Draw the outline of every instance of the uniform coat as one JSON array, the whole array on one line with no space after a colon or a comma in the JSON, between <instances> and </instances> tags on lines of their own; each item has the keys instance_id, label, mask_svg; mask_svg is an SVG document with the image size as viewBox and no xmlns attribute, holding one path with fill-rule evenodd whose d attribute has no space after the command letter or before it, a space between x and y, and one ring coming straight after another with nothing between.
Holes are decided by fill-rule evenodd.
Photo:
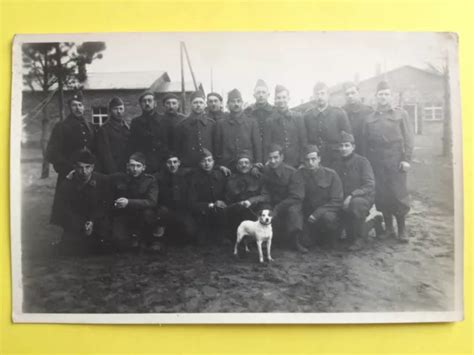
<instances>
[{"instance_id":1,"label":"uniform coat","mask_svg":"<svg viewBox=\"0 0 474 355\"><path fill-rule=\"evenodd\" d=\"M52 208L51 221L52 224L58 224L57 213L57 189L68 173L73 170L73 164L71 161L71 157L74 152L81 149L86 148L93 151L95 146L95 133L90 123L83 118L77 118L70 114L65 120L57 123L54 127L48 143L46 154L48 161L52 163L55 170L58 174L54 199Z\"/></svg>"},{"instance_id":2,"label":"uniform coat","mask_svg":"<svg viewBox=\"0 0 474 355\"><path fill-rule=\"evenodd\" d=\"M401 161L410 162L413 150L414 140L412 127L408 120L408 113L402 109L390 107L386 109L378 109L369 116L363 127L363 140L362 149L363 153L369 160L374 171L376 186L375 203L378 210L384 213L388 213L397 216L403 216L410 210L409 199L409 195L407 185L407 173L400 171L399 166Z\"/></svg>"},{"instance_id":3,"label":"uniform coat","mask_svg":"<svg viewBox=\"0 0 474 355\"><path fill-rule=\"evenodd\" d=\"M228 167L235 165L237 155L243 150L248 150L252 155L253 162L262 162L262 143L260 137L257 123L247 116L242 112L236 115L231 113L225 119L218 121L217 125L216 142L216 147L215 156L218 164Z\"/></svg>"},{"instance_id":4,"label":"uniform coat","mask_svg":"<svg viewBox=\"0 0 474 355\"><path fill-rule=\"evenodd\" d=\"M356 147L355 148L355 153L361 155L362 151L362 135L363 125L369 115L373 112L373 108L367 105L360 103L355 104L348 104L343 107L347 115L352 129L352 133L354 137Z\"/></svg>"},{"instance_id":5,"label":"uniform coat","mask_svg":"<svg viewBox=\"0 0 474 355\"><path fill-rule=\"evenodd\" d=\"M332 161L338 157L339 153L337 149L339 145L341 131L344 131L351 134L352 130L348 118L344 110L336 107L328 106L325 110L321 111L316 107L311 108L304 114L304 118L308 143L318 146L321 153L322 164L326 166Z\"/></svg>"},{"instance_id":6,"label":"uniform coat","mask_svg":"<svg viewBox=\"0 0 474 355\"><path fill-rule=\"evenodd\" d=\"M275 110L274 106L270 105L268 102L263 105L259 105L255 103L249 106L244 110L245 114L256 122L258 126L259 134L262 144L261 143L262 151L261 153L264 160L267 159L263 152L263 139L265 131L266 122L269 117Z\"/></svg>"},{"instance_id":7,"label":"uniform coat","mask_svg":"<svg viewBox=\"0 0 474 355\"><path fill-rule=\"evenodd\" d=\"M207 109L206 113L209 118L213 119L216 123L221 120L226 118L227 114L222 110L221 110L217 112L212 112L208 110Z\"/></svg>"},{"instance_id":8,"label":"uniform coat","mask_svg":"<svg viewBox=\"0 0 474 355\"><path fill-rule=\"evenodd\" d=\"M131 151L130 134L130 128L124 121L122 122L109 117L109 120L97 131L96 150L98 162L97 170L105 174L110 174L118 172L125 172L129 156L134 152Z\"/></svg>"},{"instance_id":9,"label":"uniform coat","mask_svg":"<svg viewBox=\"0 0 474 355\"><path fill-rule=\"evenodd\" d=\"M214 152L215 148L216 123L204 114L198 115L192 112L189 117L176 126L174 142L174 148L177 154L180 156L183 167L189 167L196 168L200 160L200 155L204 147L211 152Z\"/></svg>"},{"instance_id":10,"label":"uniform coat","mask_svg":"<svg viewBox=\"0 0 474 355\"><path fill-rule=\"evenodd\" d=\"M174 140L176 129L176 128L180 123L186 119L186 116L181 113L177 112L166 112L162 115L169 128L168 137L168 146L169 150L174 150L175 148L174 143L175 145Z\"/></svg>"},{"instance_id":11,"label":"uniform coat","mask_svg":"<svg viewBox=\"0 0 474 355\"><path fill-rule=\"evenodd\" d=\"M153 173L161 169L164 162L164 158L168 152L169 146L168 140L170 135L170 128L167 122L157 112L153 111L151 114L144 113L133 120L131 126L131 145L133 152L142 152L146 158L147 173Z\"/></svg>"},{"instance_id":12,"label":"uniform coat","mask_svg":"<svg viewBox=\"0 0 474 355\"><path fill-rule=\"evenodd\" d=\"M277 144L284 148L284 160L286 164L297 168L303 161L303 152L304 148L307 144L306 132L304 122L301 114L290 110L283 112L275 110L267 119L263 137L264 153L264 157L268 157L270 146L273 144Z\"/></svg>"}]
</instances>

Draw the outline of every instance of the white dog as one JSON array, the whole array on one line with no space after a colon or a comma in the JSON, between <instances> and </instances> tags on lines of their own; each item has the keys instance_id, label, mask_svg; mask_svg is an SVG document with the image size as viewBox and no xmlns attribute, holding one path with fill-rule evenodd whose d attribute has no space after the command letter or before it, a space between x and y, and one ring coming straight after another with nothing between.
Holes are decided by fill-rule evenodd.
<instances>
[{"instance_id":1,"label":"white dog","mask_svg":"<svg viewBox=\"0 0 474 355\"><path fill-rule=\"evenodd\" d=\"M239 244L245 236L250 236L256 240L259 256L260 263L263 263L264 259L262 250L262 246L263 242L266 242L267 256L268 260L271 261L273 260L271 256L271 245L273 233L271 224L272 220L271 211L267 209L263 209L260 213L259 217L257 221L253 221L247 220L242 222L239 226L237 230L237 236L236 243L234 249L234 255L238 256L238 246ZM244 246L247 253L249 251L247 245Z\"/></svg>"}]
</instances>

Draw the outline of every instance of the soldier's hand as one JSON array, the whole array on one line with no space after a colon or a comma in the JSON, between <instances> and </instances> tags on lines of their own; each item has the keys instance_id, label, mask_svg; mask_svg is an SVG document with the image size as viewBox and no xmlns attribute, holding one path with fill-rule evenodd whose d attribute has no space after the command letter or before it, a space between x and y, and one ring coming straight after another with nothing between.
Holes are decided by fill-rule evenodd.
<instances>
[{"instance_id":1,"label":"soldier's hand","mask_svg":"<svg viewBox=\"0 0 474 355\"><path fill-rule=\"evenodd\" d=\"M308 218L308 222L311 224L315 223L317 221L316 217L315 217L312 215L311 214Z\"/></svg>"},{"instance_id":2,"label":"soldier's hand","mask_svg":"<svg viewBox=\"0 0 474 355\"><path fill-rule=\"evenodd\" d=\"M222 208L222 209L227 207L226 203L222 201L219 200L215 202L215 206L218 208Z\"/></svg>"},{"instance_id":3,"label":"soldier's hand","mask_svg":"<svg viewBox=\"0 0 474 355\"><path fill-rule=\"evenodd\" d=\"M93 231L93 222L91 221L86 221L84 225L84 231L86 236L88 236L92 235Z\"/></svg>"},{"instance_id":4,"label":"soldier's hand","mask_svg":"<svg viewBox=\"0 0 474 355\"><path fill-rule=\"evenodd\" d=\"M231 174L231 170L228 168L224 166L220 166L219 168L224 175L226 176L230 176Z\"/></svg>"},{"instance_id":5,"label":"soldier's hand","mask_svg":"<svg viewBox=\"0 0 474 355\"><path fill-rule=\"evenodd\" d=\"M70 171L66 176L66 179L70 180L73 179L75 171L76 170L74 170Z\"/></svg>"},{"instance_id":6,"label":"soldier's hand","mask_svg":"<svg viewBox=\"0 0 474 355\"><path fill-rule=\"evenodd\" d=\"M343 205L343 209L346 210L349 208L350 203L352 199L352 196L350 195L344 200Z\"/></svg>"},{"instance_id":7,"label":"soldier's hand","mask_svg":"<svg viewBox=\"0 0 474 355\"><path fill-rule=\"evenodd\" d=\"M401 161L399 166L399 170L403 172L407 172L409 169L410 168L410 164L409 163L405 161Z\"/></svg>"},{"instance_id":8,"label":"soldier's hand","mask_svg":"<svg viewBox=\"0 0 474 355\"><path fill-rule=\"evenodd\" d=\"M247 200L243 201L241 201L240 204L242 206L245 208L249 208L251 206L251 202Z\"/></svg>"},{"instance_id":9,"label":"soldier's hand","mask_svg":"<svg viewBox=\"0 0 474 355\"><path fill-rule=\"evenodd\" d=\"M261 170L260 169L257 165L257 164L253 166L250 173L251 173L251 175L257 178L260 178L262 174Z\"/></svg>"},{"instance_id":10,"label":"soldier's hand","mask_svg":"<svg viewBox=\"0 0 474 355\"><path fill-rule=\"evenodd\" d=\"M261 163L256 163L253 165L259 169L263 169L264 165Z\"/></svg>"},{"instance_id":11,"label":"soldier's hand","mask_svg":"<svg viewBox=\"0 0 474 355\"><path fill-rule=\"evenodd\" d=\"M114 204L114 207L119 208L125 208L128 204L128 199L123 197L118 199L117 199Z\"/></svg>"}]
</instances>

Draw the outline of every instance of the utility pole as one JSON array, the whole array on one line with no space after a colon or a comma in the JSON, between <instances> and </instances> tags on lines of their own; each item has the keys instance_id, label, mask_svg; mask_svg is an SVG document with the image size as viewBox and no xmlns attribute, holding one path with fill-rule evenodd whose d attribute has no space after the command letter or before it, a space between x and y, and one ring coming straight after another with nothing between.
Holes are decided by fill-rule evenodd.
<instances>
[{"instance_id":1,"label":"utility pole","mask_svg":"<svg viewBox=\"0 0 474 355\"><path fill-rule=\"evenodd\" d=\"M186 105L185 90L184 71L184 67L183 48L183 42L180 42L180 61L181 81L181 98L182 102L181 106L181 110L183 114L186 114Z\"/></svg>"}]
</instances>

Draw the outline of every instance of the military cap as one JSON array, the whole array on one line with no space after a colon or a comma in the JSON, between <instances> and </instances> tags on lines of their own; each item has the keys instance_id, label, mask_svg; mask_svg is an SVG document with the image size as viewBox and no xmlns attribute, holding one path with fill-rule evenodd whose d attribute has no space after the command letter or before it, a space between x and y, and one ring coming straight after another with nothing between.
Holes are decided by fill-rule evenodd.
<instances>
[{"instance_id":1,"label":"military cap","mask_svg":"<svg viewBox=\"0 0 474 355\"><path fill-rule=\"evenodd\" d=\"M281 145L273 143L273 144L270 145L268 152L271 153L278 151L281 154L285 153L284 152L283 147Z\"/></svg>"},{"instance_id":2,"label":"military cap","mask_svg":"<svg viewBox=\"0 0 474 355\"><path fill-rule=\"evenodd\" d=\"M96 158L94 154L90 152L91 151L86 148L75 151L71 156L71 162L74 164L81 162L81 163L90 164L95 164L96 162Z\"/></svg>"},{"instance_id":3,"label":"military cap","mask_svg":"<svg viewBox=\"0 0 474 355\"><path fill-rule=\"evenodd\" d=\"M282 85L276 85L275 88L275 95L276 95L281 92L285 91L289 93L289 90L285 87Z\"/></svg>"},{"instance_id":4,"label":"military cap","mask_svg":"<svg viewBox=\"0 0 474 355\"><path fill-rule=\"evenodd\" d=\"M150 95L154 97L152 98L155 98L155 94L151 91L148 90L144 92L139 96L139 100L138 100L140 103L145 96L149 96Z\"/></svg>"},{"instance_id":5,"label":"military cap","mask_svg":"<svg viewBox=\"0 0 474 355\"><path fill-rule=\"evenodd\" d=\"M317 82L314 87L313 91L316 92L321 90L328 89L328 88L327 84L326 84L322 82Z\"/></svg>"},{"instance_id":6,"label":"military cap","mask_svg":"<svg viewBox=\"0 0 474 355\"><path fill-rule=\"evenodd\" d=\"M242 99L242 96L239 90L238 89L234 89L230 91L227 96L228 101L229 101L236 99Z\"/></svg>"},{"instance_id":7,"label":"military cap","mask_svg":"<svg viewBox=\"0 0 474 355\"><path fill-rule=\"evenodd\" d=\"M209 97L214 96L218 98L219 100L219 101L223 102L223 98L220 94L215 92L212 92L207 94L207 99L209 99Z\"/></svg>"},{"instance_id":8,"label":"military cap","mask_svg":"<svg viewBox=\"0 0 474 355\"><path fill-rule=\"evenodd\" d=\"M358 91L359 89L358 84L357 84L354 82L352 82L348 81L343 84L343 90L345 91L349 89L355 87Z\"/></svg>"},{"instance_id":9,"label":"military cap","mask_svg":"<svg viewBox=\"0 0 474 355\"><path fill-rule=\"evenodd\" d=\"M265 81L261 79L258 79L255 86L255 90L258 87L264 87L268 89L268 87Z\"/></svg>"},{"instance_id":10,"label":"military cap","mask_svg":"<svg viewBox=\"0 0 474 355\"><path fill-rule=\"evenodd\" d=\"M201 161L205 158L211 156L211 157L213 156L211 152L207 149L206 148L202 148L199 155L199 160Z\"/></svg>"},{"instance_id":11,"label":"military cap","mask_svg":"<svg viewBox=\"0 0 474 355\"><path fill-rule=\"evenodd\" d=\"M179 155L175 152L174 151L170 151L163 157L165 157L165 161L166 161L172 158L176 158L180 159Z\"/></svg>"},{"instance_id":12,"label":"military cap","mask_svg":"<svg viewBox=\"0 0 474 355\"><path fill-rule=\"evenodd\" d=\"M205 100L205 96L204 93L199 90L197 91L196 91L191 94L190 101L192 102L197 98L203 98L201 99Z\"/></svg>"},{"instance_id":13,"label":"military cap","mask_svg":"<svg viewBox=\"0 0 474 355\"><path fill-rule=\"evenodd\" d=\"M378 83L376 91L378 92L382 90L392 89L390 87L390 86L387 81L382 81Z\"/></svg>"},{"instance_id":14,"label":"military cap","mask_svg":"<svg viewBox=\"0 0 474 355\"><path fill-rule=\"evenodd\" d=\"M138 162L139 162L144 165L146 164L146 158L144 154L140 152L136 152L132 154L131 155L129 158L129 162L130 160L134 160Z\"/></svg>"},{"instance_id":15,"label":"military cap","mask_svg":"<svg viewBox=\"0 0 474 355\"><path fill-rule=\"evenodd\" d=\"M340 134L340 143L344 143L348 142L353 143L355 142L354 137L353 135L345 131L342 131Z\"/></svg>"},{"instance_id":16,"label":"military cap","mask_svg":"<svg viewBox=\"0 0 474 355\"><path fill-rule=\"evenodd\" d=\"M250 151L248 150L242 150L237 154L236 158L236 162L237 162L241 159L245 158L250 160L251 162L253 158L253 157Z\"/></svg>"},{"instance_id":17,"label":"military cap","mask_svg":"<svg viewBox=\"0 0 474 355\"><path fill-rule=\"evenodd\" d=\"M162 100L163 105L170 99L176 99L179 103L179 97L176 95L172 93L169 93L165 95L164 96Z\"/></svg>"},{"instance_id":18,"label":"military cap","mask_svg":"<svg viewBox=\"0 0 474 355\"><path fill-rule=\"evenodd\" d=\"M69 98L68 102L69 104L73 101L77 101L82 103L84 100L83 94L81 90L78 90L73 93L73 95Z\"/></svg>"},{"instance_id":19,"label":"military cap","mask_svg":"<svg viewBox=\"0 0 474 355\"><path fill-rule=\"evenodd\" d=\"M124 106L124 104L123 100L119 97L115 96L110 100L108 105L109 109L109 110L113 108L114 107L120 106Z\"/></svg>"},{"instance_id":20,"label":"military cap","mask_svg":"<svg viewBox=\"0 0 474 355\"><path fill-rule=\"evenodd\" d=\"M312 153L316 153L315 152L319 154L319 150L317 146L315 145L306 145L304 150L304 154L305 156Z\"/></svg>"}]
</instances>

